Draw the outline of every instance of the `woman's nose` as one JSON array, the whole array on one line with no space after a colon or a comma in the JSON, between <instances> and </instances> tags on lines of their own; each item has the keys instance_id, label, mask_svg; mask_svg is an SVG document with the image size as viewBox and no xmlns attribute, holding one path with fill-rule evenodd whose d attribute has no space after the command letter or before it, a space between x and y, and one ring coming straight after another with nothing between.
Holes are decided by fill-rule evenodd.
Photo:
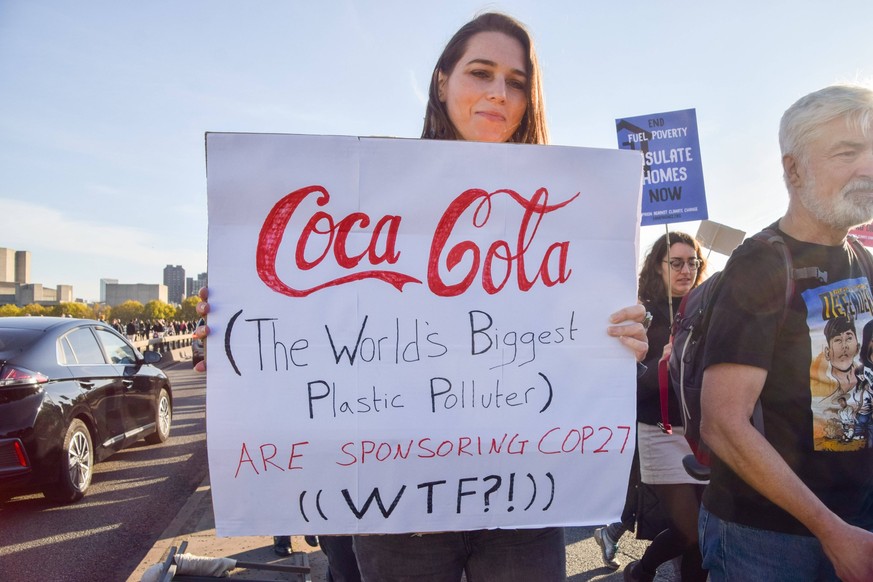
<instances>
[{"instance_id":1,"label":"woman's nose","mask_svg":"<svg viewBox=\"0 0 873 582\"><path fill-rule=\"evenodd\" d=\"M503 102L506 98L506 80L500 76L496 76L489 85L488 90L488 94L489 98Z\"/></svg>"}]
</instances>

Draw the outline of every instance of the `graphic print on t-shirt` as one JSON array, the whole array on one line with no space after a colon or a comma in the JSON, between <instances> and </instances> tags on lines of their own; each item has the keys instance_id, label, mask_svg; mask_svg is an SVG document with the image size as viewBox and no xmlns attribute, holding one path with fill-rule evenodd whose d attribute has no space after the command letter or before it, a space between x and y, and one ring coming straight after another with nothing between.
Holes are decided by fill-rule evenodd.
<instances>
[{"instance_id":1,"label":"graphic print on t-shirt","mask_svg":"<svg viewBox=\"0 0 873 582\"><path fill-rule=\"evenodd\" d=\"M818 451L848 451L873 446L873 425L870 420L873 407L873 298L865 277L840 281L805 291L802 296L807 308L811 350L810 388L813 425L814 449Z\"/></svg>"}]
</instances>

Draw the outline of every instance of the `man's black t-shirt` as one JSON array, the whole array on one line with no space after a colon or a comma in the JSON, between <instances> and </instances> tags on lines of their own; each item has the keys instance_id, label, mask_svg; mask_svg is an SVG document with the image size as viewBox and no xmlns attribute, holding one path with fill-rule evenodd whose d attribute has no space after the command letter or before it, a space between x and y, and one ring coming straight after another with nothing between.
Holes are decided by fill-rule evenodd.
<instances>
[{"instance_id":1,"label":"man's black t-shirt","mask_svg":"<svg viewBox=\"0 0 873 582\"><path fill-rule=\"evenodd\" d=\"M787 280L781 252L766 243L750 239L734 252L724 271L722 285L714 310L706 341L704 366L731 362L765 369L768 373L761 397L766 438L801 479L840 518L866 529L873 529L873 452L868 414L864 417L862 403L873 391L864 377L861 353L872 346L861 346L864 326L873 326L873 295L849 244L831 247L798 241L781 232L791 254L794 269L813 267L803 274L819 271L820 276L799 279L787 313L784 309ZM722 519L772 531L809 535L809 531L794 518L756 492L716 457L713 461L712 476L703 501L707 509Z\"/></svg>"}]
</instances>

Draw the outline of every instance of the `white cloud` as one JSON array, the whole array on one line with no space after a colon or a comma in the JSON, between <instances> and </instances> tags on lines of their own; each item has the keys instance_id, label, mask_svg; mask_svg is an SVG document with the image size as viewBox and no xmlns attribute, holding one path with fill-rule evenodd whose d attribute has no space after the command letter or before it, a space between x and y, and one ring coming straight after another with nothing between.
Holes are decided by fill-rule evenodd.
<instances>
[{"instance_id":1,"label":"white cloud","mask_svg":"<svg viewBox=\"0 0 873 582\"><path fill-rule=\"evenodd\" d=\"M140 228L118 227L99 222L72 218L53 208L36 204L6 198L0 200L0 230L7 245L14 248L18 241L27 241L26 246L48 251L54 250L67 252L74 248L78 253L113 259L123 259L146 263L160 260L160 253L154 249L155 241L154 235ZM44 236L34 237L34 231L42 232Z\"/></svg>"}]
</instances>

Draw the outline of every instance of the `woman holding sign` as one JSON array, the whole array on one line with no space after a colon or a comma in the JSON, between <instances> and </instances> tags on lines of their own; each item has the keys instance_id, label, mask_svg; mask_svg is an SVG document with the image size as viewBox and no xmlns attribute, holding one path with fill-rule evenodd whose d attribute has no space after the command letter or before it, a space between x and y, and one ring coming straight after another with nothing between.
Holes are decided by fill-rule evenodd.
<instances>
[{"instance_id":1,"label":"woman holding sign","mask_svg":"<svg viewBox=\"0 0 873 582\"><path fill-rule=\"evenodd\" d=\"M507 15L486 12L463 26L447 44L433 71L422 137L428 139L544 144L548 142L539 67L530 35L520 23ZM562 527L536 529L463 531L419 535L411 534L366 535L355 537L355 548L363 579L369 581L458 582L466 571L467 580L531 581L562 581L566 579L564 537ZM642 360L648 347L643 321L646 312L642 306L636 305L613 314L607 333L618 338ZM203 314L209 309L205 302L197 307Z\"/></svg>"}]
</instances>

